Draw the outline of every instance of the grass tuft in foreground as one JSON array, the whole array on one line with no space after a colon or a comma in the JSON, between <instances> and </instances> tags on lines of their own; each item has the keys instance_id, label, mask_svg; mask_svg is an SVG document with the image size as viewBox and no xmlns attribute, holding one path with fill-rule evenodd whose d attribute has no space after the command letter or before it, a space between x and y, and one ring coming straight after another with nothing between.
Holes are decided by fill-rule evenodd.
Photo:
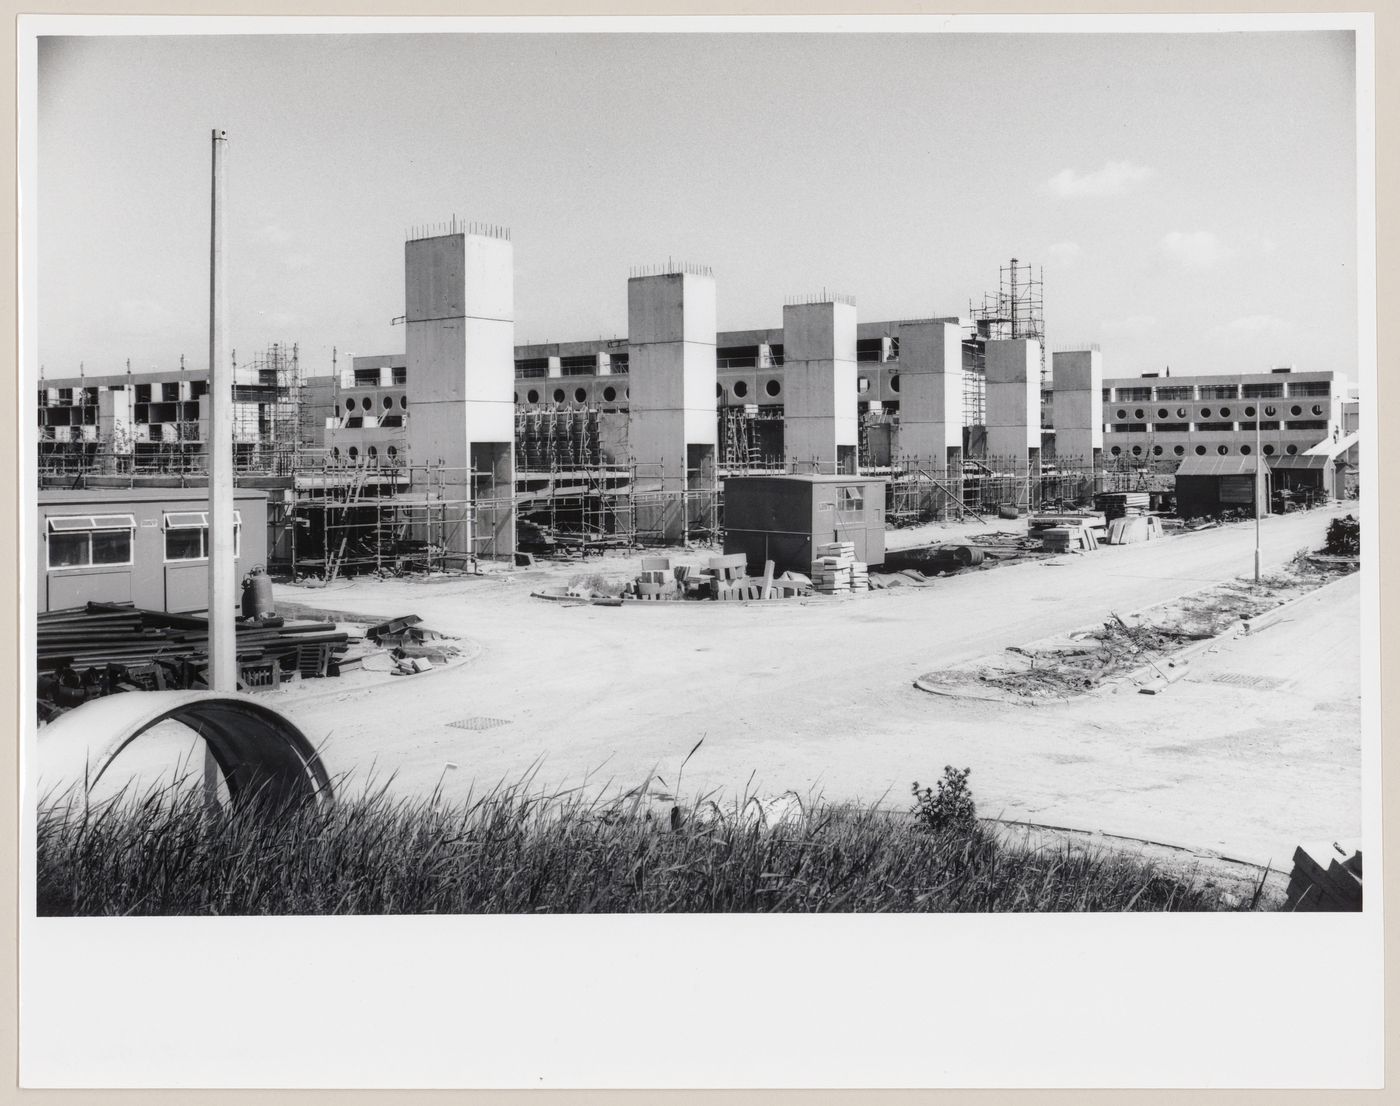
<instances>
[{"instance_id":1,"label":"grass tuft in foreground","mask_svg":"<svg viewBox=\"0 0 1400 1106\"><path fill-rule=\"evenodd\" d=\"M254 806L207 814L197 788L172 785L86 807L80 799L47 797L40 805L38 830L38 910L41 915L193 915L591 912L1046 911L1190 911L1228 909L1218 892L1134 857L1061 845L1035 849L1010 847L995 828L968 818L938 830L917 819L864 806L815 801L787 806L790 813L769 824L757 798L658 807L645 787L609 800L537 792L528 781L455 802L391 797L385 789L330 804L269 812Z\"/></svg>"}]
</instances>

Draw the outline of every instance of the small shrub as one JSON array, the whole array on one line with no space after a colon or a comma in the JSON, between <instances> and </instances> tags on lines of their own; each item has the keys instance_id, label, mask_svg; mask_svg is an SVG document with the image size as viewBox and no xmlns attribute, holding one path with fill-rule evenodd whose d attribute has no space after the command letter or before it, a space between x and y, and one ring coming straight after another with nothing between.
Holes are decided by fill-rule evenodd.
<instances>
[{"instance_id":1,"label":"small shrub","mask_svg":"<svg viewBox=\"0 0 1400 1106\"><path fill-rule=\"evenodd\" d=\"M914 812L916 826L934 832L968 831L976 827L975 804L967 783L971 768L955 769L951 766L945 766L943 777L936 783L936 789L926 787L921 790L916 780L911 787L915 801Z\"/></svg>"}]
</instances>

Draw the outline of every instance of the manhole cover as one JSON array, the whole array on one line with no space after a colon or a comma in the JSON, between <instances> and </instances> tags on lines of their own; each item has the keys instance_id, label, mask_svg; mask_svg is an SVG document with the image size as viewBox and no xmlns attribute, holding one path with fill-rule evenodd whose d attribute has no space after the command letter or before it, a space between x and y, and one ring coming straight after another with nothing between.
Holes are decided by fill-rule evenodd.
<instances>
[{"instance_id":1,"label":"manhole cover","mask_svg":"<svg viewBox=\"0 0 1400 1106\"><path fill-rule=\"evenodd\" d=\"M1212 674L1209 678L1210 682L1235 686L1266 690L1276 689L1282 687L1286 681L1279 678L1241 673L1222 672Z\"/></svg>"},{"instance_id":2,"label":"manhole cover","mask_svg":"<svg viewBox=\"0 0 1400 1106\"><path fill-rule=\"evenodd\" d=\"M476 731L485 730L509 723L509 719L504 719L484 717L473 717L448 723L450 727Z\"/></svg>"}]
</instances>

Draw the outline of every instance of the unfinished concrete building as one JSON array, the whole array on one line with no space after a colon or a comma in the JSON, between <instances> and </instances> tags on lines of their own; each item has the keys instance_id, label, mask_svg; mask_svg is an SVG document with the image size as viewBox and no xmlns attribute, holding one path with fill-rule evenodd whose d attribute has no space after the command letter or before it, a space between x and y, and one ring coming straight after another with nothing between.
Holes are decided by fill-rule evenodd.
<instances>
[{"instance_id":1,"label":"unfinished concrete building","mask_svg":"<svg viewBox=\"0 0 1400 1106\"><path fill-rule=\"evenodd\" d=\"M857 360L856 308L853 300L837 298L790 304L784 306L784 457L791 472L856 474L858 427L856 364Z\"/></svg>"},{"instance_id":2,"label":"unfinished concrete building","mask_svg":"<svg viewBox=\"0 0 1400 1106\"><path fill-rule=\"evenodd\" d=\"M628 413L629 445L636 470L634 499L638 530L666 542L683 541L689 532L714 530L717 487L716 359L716 290L712 273L696 266L632 276L628 282L628 339L631 400Z\"/></svg>"},{"instance_id":3,"label":"unfinished concrete building","mask_svg":"<svg viewBox=\"0 0 1400 1106\"><path fill-rule=\"evenodd\" d=\"M986 383L986 455L992 467L1004 467L1013 472L1038 472L1041 443L1040 392L1040 343L1035 339L1018 339L992 340L986 343L985 365Z\"/></svg>"}]
</instances>

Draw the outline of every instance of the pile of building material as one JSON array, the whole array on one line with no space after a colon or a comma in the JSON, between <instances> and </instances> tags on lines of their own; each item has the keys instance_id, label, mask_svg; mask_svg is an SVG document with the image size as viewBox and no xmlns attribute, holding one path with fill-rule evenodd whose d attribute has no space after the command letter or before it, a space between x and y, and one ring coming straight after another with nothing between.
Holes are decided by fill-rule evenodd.
<instances>
[{"instance_id":1,"label":"pile of building material","mask_svg":"<svg viewBox=\"0 0 1400 1106\"><path fill-rule=\"evenodd\" d=\"M1151 499L1149 492L1109 492L1099 493L1094 496L1094 508L1102 513L1107 521L1133 513L1144 513L1150 509Z\"/></svg>"},{"instance_id":2,"label":"pile of building material","mask_svg":"<svg viewBox=\"0 0 1400 1106\"><path fill-rule=\"evenodd\" d=\"M799 574L787 572L775 578L773 561L766 562L764 575L760 577L749 576L746 556L742 553L710 557L705 568L695 563L681 561L673 562L669 557L643 557L638 578L625 585L622 598L650 601L692 599L727 601L744 601L791 598L811 593L813 582Z\"/></svg>"},{"instance_id":3,"label":"pile of building material","mask_svg":"<svg viewBox=\"0 0 1400 1106\"><path fill-rule=\"evenodd\" d=\"M1083 524L1071 526L1053 526L1041 530L1042 547L1045 552L1054 553L1087 552L1097 550L1100 545L1094 527Z\"/></svg>"},{"instance_id":4,"label":"pile of building material","mask_svg":"<svg viewBox=\"0 0 1400 1106\"><path fill-rule=\"evenodd\" d=\"M1285 910L1354 912L1362 910L1362 851L1358 845L1328 842L1320 844L1299 845L1294 854L1294 866L1288 888Z\"/></svg>"},{"instance_id":5,"label":"pile of building material","mask_svg":"<svg viewBox=\"0 0 1400 1106\"><path fill-rule=\"evenodd\" d=\"M365 634L366 639L384 648L390 649L398 673L425 672L436 664L443 664L461 651L450 643L451 637L423 626L421 618L415 615L406 615L387 620L368 628Z\"/></svg>"},{"instance_id":6,"label":"pile of building material","mask_svg":"<svg viewBox=\"0 0 1400 1106\"><path fill-rule=\"evenodd\" d=\"M1053 528L1074 527L1084 526L1094 530L1096 539L1103 544L1107 534L1108 521L1103 512L1063 511L1065 512L1044 512L1031 516L1028 520L1028 535L1033 538L1042 538L1045 531Z\"/></svg>"},{"instance_id":7,"label":"pile of building material","mask_svg":"<svg viewBox=\"0 0 1400 1106\"><path fill-rule=\"evenodd\" d=\"M840 595L869 589L868 564L856 560L854 542L832 542L817 546L817 558L813 562L812 585L819 594Z\"/></svg>"},{"instance_id":8,"label":"pile of building material","mask_svg":"<svg viewBox=\"0 0 1400 1106\"><path fill-rule=\"evenodd\" d=\"M207 688L208 626L206 617L136 609L131 604L90 603L83 607L40 613L37 630L38 692L41 719L48 719L88 699L123 691ZM236 623L238 679L242 689L277 687L285 679L337 676L348 645L348 635L327 622L294 623L272 618Z\"/></svg>"},{"instance_id":9,"label":"pile of building material","mask_svg":"<svg viewBox=\"0 0 1400 1106\"><path fill-rule=\"evenodd\" d=\"M1154 515L1128 515L1111 520L1108 526L1107 544L1118 545L1161 539L1164 533L1160 519Z\"/></svg>"}]
</instances>

